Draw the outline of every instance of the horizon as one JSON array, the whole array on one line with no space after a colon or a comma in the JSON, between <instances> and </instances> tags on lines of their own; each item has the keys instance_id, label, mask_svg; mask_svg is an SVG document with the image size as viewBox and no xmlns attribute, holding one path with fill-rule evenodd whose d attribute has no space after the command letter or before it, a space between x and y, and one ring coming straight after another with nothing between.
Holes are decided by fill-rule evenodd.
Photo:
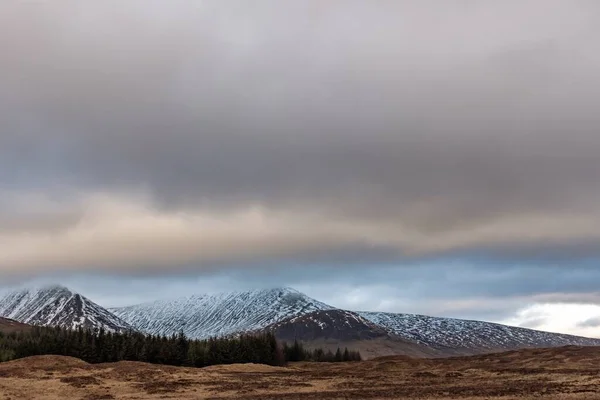
<instances>
[{"instance_id":1,"label":"horizon","mask_svg":"<svg viewBox=\"0 0 600 400\"><path fill-rule=\"evenodd\" d=\"M155 297L287 286L337 307L487 321L539 330L600 338L600 156L600 53L594 51L600 32L600 3L588 0L418 1L306 0L297 4L260 0L251 5L239 0L175 1L107 0L93 3L33 4L6 1L0 5L0 148L0 294L14 287L59 282L102 305L139 304Z\"/></svg>"}]
</instances>

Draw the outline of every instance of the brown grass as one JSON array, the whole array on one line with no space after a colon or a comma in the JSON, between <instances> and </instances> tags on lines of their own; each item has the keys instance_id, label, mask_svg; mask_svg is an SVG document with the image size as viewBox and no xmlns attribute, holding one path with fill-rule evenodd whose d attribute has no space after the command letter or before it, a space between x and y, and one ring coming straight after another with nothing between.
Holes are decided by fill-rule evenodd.
<instances>
[{"instance_id":1,"label":"brown grass","mask_svg":"<svg viewBox=\"0 0 600 400\"><path fill-rule=\"evenodd\" d=\"M130 362L91 365L76 359L50 356L36 357L0 364L0 400L33 399L81 399L90 400L113 399L347 399L500 399L504 400L538 398L562 400L600 399L600 348L567 347L556 349L526 350L498 354L444 359L415 359L404 356L396 357L384 357L360 363L324 364L300 363L281 368L250 364L208 367L204 369L179 368Z\"/></svg>"},{"instance_id":2,"label":"brown grass","mask_svg":"<svg viewBox=\"0 0 600 400\"><path fill-rule=\"evenodd\" d=\"M0 316L0 332L7 333L15 332L20 331L26 331L31 330L32 326L25 324L9 319Z\"/></svg>"}]
</instances>

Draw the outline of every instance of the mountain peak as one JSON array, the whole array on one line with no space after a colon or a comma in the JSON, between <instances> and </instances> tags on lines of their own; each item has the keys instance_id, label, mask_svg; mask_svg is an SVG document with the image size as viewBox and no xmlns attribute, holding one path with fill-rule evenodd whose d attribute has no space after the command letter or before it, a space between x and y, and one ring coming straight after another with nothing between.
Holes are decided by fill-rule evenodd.
<instances>
[{"instance_id":1,"label":"mountain peak","mask_svg":"<svg viewBox=\"0 0 600 400\"><path fill-rule=\"evenodd\" d=\"M282 286L280 287L270 287L253 289L243 290L239 290L227 292L220 292L212 294L195 295L198 296L219 296L235 294L241 295L245 294L260 295L271 295L284 296L290 294L299 294L305 296L304 294L297 290L290 287Z\"/></svg>"},{"instance_id":2,"label":"mountain peak","mask_svg":"<svg viewBox=\"0 0 600 400\"><path fill-rule=\"evenodd\" d=\"M206 338L214 336L223 336L261 329L286 317L301 315L315 311L335 308L315 300L292 288L282 287L238 292L227 292L209 295L197 295L179 299L169 300L111 309L118 316L131 325L144 332L152 334L161 334L169 335L182 329L187 336L193 338Z\"/></svg>"},{"instance_id":3,"label":"mountain peak","mask_svg":"<svg viewBox=\"0 0 600 400\"><path fill-rule=\"evenodd\" d=\"M244 293L248 294L251 293L256 295L271 296L283 297L290 296L300 296L308 298L308 296L301 292L293 288L289 287L271 287L273 288L268 288L253 290L236 292L241 294Z\"/></svg>"},{"instance_id":4,"label":"mountain peak","mask_svg":"<svg viewBox=\"0 0 600 400\"><path fill-rule=\"evenodd\" d=\"M77 293L65 286L60 284L47 284L37 288L36 290L42 292L52 292L56 293L67 294L76 295Z\"/></svg>"},{"instance_id":5,"label":"mountain peak","mask_svg":"<svg viewBox=\"0 0 600 400\"><path fill-rule=\"evenodd\" d=\"M65 286L61 284L54 283L52 284L48 284L40 287L41 289L50 290L64 291L73 292L72 290Z\"/></svg>"},{"instance_id":6,"label":"mountain peak","mask_svg":"<svg viewBox=\"0 0 600 400\"><path fill-rule=\"evenodd\" d=\"M291 287L286 286L283 286L279 287L274 287L266 290L268 290L274 292L278 291L280 292L287 293L304 294L299 291Z\"/></svg>"},{"instance_id":7,"label":"mountain peak","mask_svg":"<svg viewBox=\"0 0 600 400\"><path fill-rule=\"evenodd\" d=\"M131 329L129 325L99 305L62 285L53 284L38 287L21 289L0 297L0 316L16 320L20 322L34 325L57 326L74 329L81 327L93 329L102 328L108 331L123 331Z\"/></svg>"},{"instance_id":8,"label":"mountain peak","mask_svg":"<svg viewBox=\"0 0 600 400\"><path fill-rule=\"evenodd\" d=\"M72 296L78 294L65 286L58 284L43 284L43 285L19 288L14 290L10 295L14 295L21 294L19 295L34 297L42 295L67 296Z\"/></svg>"}]
</instances>

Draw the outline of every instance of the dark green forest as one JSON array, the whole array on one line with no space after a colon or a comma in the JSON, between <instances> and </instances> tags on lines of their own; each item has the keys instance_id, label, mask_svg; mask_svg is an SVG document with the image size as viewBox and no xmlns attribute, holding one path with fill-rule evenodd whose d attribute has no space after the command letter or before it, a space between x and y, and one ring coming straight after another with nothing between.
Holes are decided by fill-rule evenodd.
<instances>
[{"instance_id":1,"label":"dark green forest","mask_svg":"<svg viewBox=\"0 0 600 400\"><path fill-rule=\"evenodd\" d=\"M59 355L75 357L90 363L98 363L124 361L136 361L177 366L202 367L220 364L245 363L257 363L280 366L292 361L336 362L361 360L360 353L339 348L335 353L318 349L309 351L296 341L293 345L280 344L272 333L253 335L244 335L233 338L213 338L206 340L190 340L181 333L170 337L146 335L134 332L120 333L112 333L101 330L71 330L59 328L35 327L26 332L0 333L0 362L36 355Z\"/></svg>"},{"instance_id":2,"label":"dark green forest","mask_svg":"<svg viewBox=\"0 0 600 400\"><path fill-rule=\"evenodd\" d=\"M286 362L310 361L315 362L336 362L361 361L361 354L357 351L351 351L346 348L342 351L339 347L335 353L328 351L326 352L322 349L307 350L301 343L296 341L289 347L286 342L283 345L283 350L284 358Z\"/></svg>"}]
</instances>

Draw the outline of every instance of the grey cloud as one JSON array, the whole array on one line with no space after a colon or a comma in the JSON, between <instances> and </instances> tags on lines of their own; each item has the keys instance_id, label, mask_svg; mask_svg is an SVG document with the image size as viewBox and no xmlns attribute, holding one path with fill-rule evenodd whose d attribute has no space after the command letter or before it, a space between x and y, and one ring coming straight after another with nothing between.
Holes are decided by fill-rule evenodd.
<instances>
[{"instance_id":1,"label":"grey cloud","mask_svg":"<svg viewBox=\"0 0 600 400\"><path fill-rule=\"evenodd\" d=\"M19 282L27 286L51 283L60 283L83 293L98 303L108 306L118 306L201 293L290 286L331 305L352 310L365 310L420 314L507 323L515 326L592 336L597 336L599 332L590 326L580 326L581 322L568 322L570 315L549 312L554 309L577 309L582 321L597 314L597 309L590 309L589 305L600 305L600 298L597 292L598 273L592 263L553 265L522 264L511 266L491 262L458 260L451 258L401 263L335 263L340 257L334 257L331 261L323 263L316 260L311 263L250 263L246 261L225 268L199 269L194 265L173 270L167 265L151 270L114 272L106 269L71 271L58 274L54 272L38 273L33 281L11 280L4 273L0 285L0 293ZM562 319L568 320L560 326Z\"/></svg>"},{"instance_id":2,"label":"grey cloud","mask_svg":"<svg viewBox=\"0 0 600 400\"><path fill-rule=\"evenodd\" d=\"M600 327L600 317L595 317L597 318L591 318L580 323L578 325L579 328L596 328Z\"/></svg>"},{"instance_id":3,"label":"grey cloud","mask_svg":"<svg viewBox=\"0 0 600 400\"><path fill-rule=\"evenodd\" d=\"M47 205L11 217L11 204L0 210L3 240L15 249L40 248L40 260L15 252L4 265L63 265L122 266L151 264L157 254L136 258L121 246L124 238L162 254L175 253L158 261L182 265L276 258L310 259L348 251L391 254L392 259L414 252L419 256L452 251L482 251L500 254L536 254L551 249L570 258L598 253L600 210L597 205L600 143L596 105L600 99L600 55L592 51L598 32L600 7L593 1L466 2L344 1L308 1L294 5L271 1L246 2L146 2L132 1L60 5L0 4L0 87L0 186L20 195L63 193L67 213ZM233 233L237 212L254 207L264 209L264 239L249 240L255 221ZM213 227L221 236L209 240L194 227L197 215L231 224ZM124 205L119 210L87 200L99 192ZM192 250L199 243L227 250L204 259ZM39 232L32 242L18 241L9 232ZM132 223L129 203L140 204ZM147 229L158 233L152 239L138 233ZM47 232L61 233L48 243ZM158 229L173 240L166 244ZM102 241L81 242L94 236ZM150 194L139 201L138 192ZM135 228L119 231L114 226Z\"/></svg>"},{"instance_id":4,"label":"grey cloud","mask_svg":"<svg viewBox=\"0 0 600 400\"><path fill-rule=\"evenodd\" d=\"M191 267L187 270L169 270L167 265L155 272L135 273L120 272L118 278L111 272L48 273L37 278L36 282L49 283L61 283L87 294L93 298L120 305L151 300L161 297L170 298L197 293L290 286L335 306L349 309L412 313L494 321L503 321L514 315L519 309L532 304L600 304L600 298L595 291L599 278L593 273L586 274L586 269L575 266L558 268L550 274L545 266L521 266L523 272L482 264L467 265L456 261L443 260L437 263L398 264L385 266L378 264L287 264L275 263L271 265L242 263L199 273L197 268ZM540 315L528 314L524 320L539 319ZM3 279L2 285L13 285L18 282Z\"/></svg>"},{"instance_id":5,"label":"grey cloud","mask_svg":"<svg viewBox=\"0 0 600 400\"><path fill-rule=\"evenodd\" d=\"M548 323L548 319L546 318L534 318L529 320L528 320L521 323L520 326L525 328L534 329L539 328L543 326Z\"/></svg>"}]
</instances>

